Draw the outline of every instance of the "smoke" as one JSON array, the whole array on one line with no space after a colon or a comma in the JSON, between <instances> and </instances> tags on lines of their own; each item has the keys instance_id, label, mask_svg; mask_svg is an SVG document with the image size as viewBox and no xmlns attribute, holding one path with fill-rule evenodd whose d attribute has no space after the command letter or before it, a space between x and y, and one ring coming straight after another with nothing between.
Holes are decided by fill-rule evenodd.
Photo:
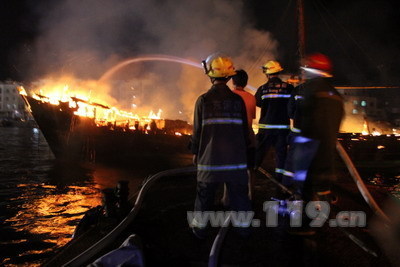
<instances>
[{"instance_id":1,"label":"smoke","mask_svg":"<svg viewBox=\"0 0 400 267\"><path fill-rule=\"evenodd\" d=\"M173 0L123 0L119 1L107 0L65 0L52 2L50 6L40 6L36 3L35 10L44 10L40 15L40 33L33 47L34 56L31 61L31 74L38 79L42 77L72 75L79 79L97 80L102 74L119 62L145 54L161 54L190 59L199 63L210 54L220 51L232 57L237 68L243 68L250 74L249 84L257 87L266 80L259 68L266 60L276 59L277 43L268 33L254 28L242 0L211 0L195 1ZM158 109L163 109L163 117L191 121L192 112L196 98L210 88L210 82L201 69L165 62L133 63L111 76L109 94L119 102L122 107L139 109L151 107L156 113Z\"/></svg>"}]
</instances>

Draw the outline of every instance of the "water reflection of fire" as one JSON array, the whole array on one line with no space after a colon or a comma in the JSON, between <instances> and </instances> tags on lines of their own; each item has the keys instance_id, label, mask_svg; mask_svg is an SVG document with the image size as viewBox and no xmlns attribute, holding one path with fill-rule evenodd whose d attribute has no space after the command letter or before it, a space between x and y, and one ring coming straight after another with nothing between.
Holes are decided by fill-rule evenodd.
<instances>
[{"instance_id":1,"label":"water reflection of fire","mask_svg":"<svg viewBox=\"0 0 400 267\"><path fill-rule=\"evenodd\" d=\"M23 203L21 211L12 218L6 220L12 227L18 231L25 231L35 235L46 234L50 236L44 242L54 243L57 247L61 247L71 240L71 236L75 229L75 221L80 219L85 212L90 208L101 204L101 194L99 188L75 186L70 186L67 192L57 194L49 193L46 197L36 196L34 192L28 191L16 199L19 202ZM47 191L52 191L57 190L56 186L50 185L37 185L37 187ZM41 254L48 250L53 250L54 248L30 251L25 252L28 254ZM19 187L30 187L33 185L28 185L20 184Z\"/></svg>"}]
</instances>

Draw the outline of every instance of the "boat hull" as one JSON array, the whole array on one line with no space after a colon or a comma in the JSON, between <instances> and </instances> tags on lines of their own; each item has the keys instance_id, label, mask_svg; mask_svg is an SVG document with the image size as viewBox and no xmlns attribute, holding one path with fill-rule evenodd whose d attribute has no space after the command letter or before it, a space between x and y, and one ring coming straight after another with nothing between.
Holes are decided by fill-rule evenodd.
<instances>
[{"instance_id":1,"label":"boat hull","mask_svg":"<svg viewBox=\"0 0 400 267\"><path fill-rule=\"evenodd\" d=\"M68 107L66 102L58 105L53 105L33 98L28 96L23 96L25 101L29 104L32 114L56 158L62 160L98 163L103 163L128 167L141 167L146 165L150 165L156 170L175 167L186 166L191 164L191 155L189 149L190 135L175 135L172 128L168 132L157 129L152 131L146 131L132 130L127 127L118 127L112 124L105 126L98 126L92 118L78 116L74 114L74 110ZM182 120L181 123L176 125L182 125Z\"/></svg>"}]
</instances>

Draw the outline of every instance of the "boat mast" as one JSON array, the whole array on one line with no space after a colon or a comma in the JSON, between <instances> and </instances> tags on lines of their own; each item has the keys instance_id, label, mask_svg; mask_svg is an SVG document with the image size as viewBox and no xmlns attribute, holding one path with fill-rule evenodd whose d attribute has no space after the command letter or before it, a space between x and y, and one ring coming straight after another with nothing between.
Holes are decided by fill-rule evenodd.
<instances>
[{"instance_id":1,"label":"boat mast","mask_svg":"<svg viewBox=\"0 0 400 267\"><path fill-rule=\"evenodd\" d=\"M304 15L304 4L303 0L297 0L297 10L298 30L298 46L299 60L299 64L301 67L304 58L305 52L305 34Z\"/></svg>"}]
</instances>

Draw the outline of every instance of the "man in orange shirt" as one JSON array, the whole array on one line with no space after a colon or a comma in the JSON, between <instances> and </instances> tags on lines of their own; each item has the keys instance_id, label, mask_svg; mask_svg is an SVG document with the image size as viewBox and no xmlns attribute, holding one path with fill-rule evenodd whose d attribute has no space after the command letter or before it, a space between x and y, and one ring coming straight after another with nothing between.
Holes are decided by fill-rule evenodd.
<instances>
[{"instance_id":1,"label":"man in orange shirt","mask_svg":"<svg viewBox=\"0 0 400 267\"><path fill-rule=\"evenodd\" d=\"M233 92L241 96L245 104L246 108L247 118L249 129L250 146L248 150L247 157L247 164L249 180L248 186L249 188L249 197L251 201L253 197L254 181L255 149L255 135L252 126L252 122L256 115L256 101L254 95L244 90L248 81L248 77L247 72L241 69L236 71L236 75L232 76L232 80L234 88ZM222 199L223 204L227 207L228 201L226 194L226 189L224 195Z\"/></svg>"}]
</instances>

